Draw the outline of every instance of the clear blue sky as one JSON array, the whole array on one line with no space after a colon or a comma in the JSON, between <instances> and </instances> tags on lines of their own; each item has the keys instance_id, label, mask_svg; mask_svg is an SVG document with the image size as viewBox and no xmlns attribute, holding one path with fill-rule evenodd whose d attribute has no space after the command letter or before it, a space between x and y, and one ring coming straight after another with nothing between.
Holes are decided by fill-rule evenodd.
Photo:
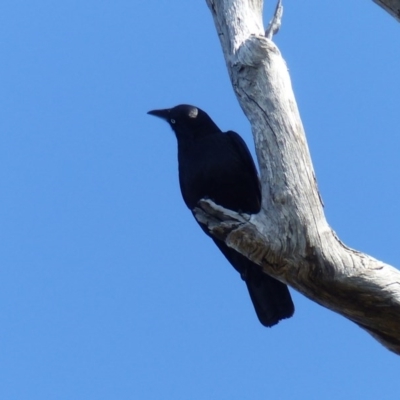
<instances>
[{"instance_id":1,"label":"clear blue sky","mask_svg":"<svg viewBox=\"0 0 400 400\"><path fill-rule=\"evenodd\" d=\"M243 282L198 227L181 200L178 184L175 137L166 124L146 115L146 111L187 102L205 109L223 130L237 130L253 149L249 124L238 105L230 85L212 18L204 1L33 1L13 0L0 5L0 239L0 398L9 400L144 399L200 400L285 399L291 400L348 399L394 399L400 396L399 380L400 360L351 322L292 291L297 310L294 317L269 330L258 323ZM286 0L283 25L276 41L288 63L329 222L346 244L396 266L400 265L399 243L400 149L399 129L400 61L399 47L400 25L371 1L302 1ZM274 4L268 1L265 16L266 23Z\"/></svg>"}]
</instances>

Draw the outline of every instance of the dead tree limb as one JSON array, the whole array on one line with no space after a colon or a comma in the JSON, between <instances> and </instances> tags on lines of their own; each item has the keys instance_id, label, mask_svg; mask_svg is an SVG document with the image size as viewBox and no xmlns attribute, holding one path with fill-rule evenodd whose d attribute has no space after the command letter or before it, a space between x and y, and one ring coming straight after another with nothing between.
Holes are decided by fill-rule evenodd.
<instances>
[{"instance_id":1,"label":"dead tree limb","mask_svg":"<svg viewBox=\"0 0 400 400\"><path fill-rule=\"evenodd\" d=\"M365 254L352 249L342 243L326 221L302 124L293 92L287 67L276 45L266 37L262 19L262 0L206 0L211 11L221 43L231 81L240 105L251 123L261 175L262 187L262 211L254 216L241 215L218 206L209 201L201 201L201 209L197 209L197 218L207 224L212 234L222 239L229 245L263 267L265 272L294 288L312 300L346 317L367 331L386 347L400 355L400 272L394 268Z\"/></svg>"},{"instance_id":2,"label":"dead tree limb","mask_svg":"<svg viewBox=\"0 0 400 400\"><path fill-rule=\"evenodd\" d=\"M374 2L380 6L391 15L398 21L400 21L400 0L373 0Z\"/></svg>"}]
</instances>

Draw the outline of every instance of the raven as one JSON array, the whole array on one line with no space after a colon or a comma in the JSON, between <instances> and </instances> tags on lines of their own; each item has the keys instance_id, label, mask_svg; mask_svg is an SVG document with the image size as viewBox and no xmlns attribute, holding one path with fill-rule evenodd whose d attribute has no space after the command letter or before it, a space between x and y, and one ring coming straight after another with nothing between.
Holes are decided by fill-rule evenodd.
<instances>
[{"instance_id":1,"label":"raven","mask_svg":"<svg viewBox=\"0 0 400 400\"><path fill-rule=\"evenodd\" d=\"M192 212L201 198L207 198L224 207L234 211L252 214L260 212L261 203L261 191L257 171L250 153L243 139L234 131L222 132L207 114L199 108L189 105L179 105L170 109L152 110L148 114L159 117L167 121L176 135L178 147L179 181L183 199L186 205ZM288 289L286 285L264 273L260 267L233 249L228 247L224 242L211 236L205 226L199 223L204 232L209 236L240 275L246 284L258 318L262 325L270 327L276 324L282 319L291 317L294 312L294 306Z\"/></svg>"}]
</instances>

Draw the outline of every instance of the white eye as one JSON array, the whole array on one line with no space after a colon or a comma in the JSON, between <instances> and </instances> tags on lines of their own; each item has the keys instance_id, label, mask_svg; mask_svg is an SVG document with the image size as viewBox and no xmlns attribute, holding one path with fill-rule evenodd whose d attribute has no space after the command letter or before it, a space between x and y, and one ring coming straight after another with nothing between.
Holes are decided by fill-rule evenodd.
<instances>
[{"instance_id":1,"label":"white eye","mask_svg":"<svg viewBox=\"0 0 400 400\"><path fill-rule=\"evenodd\" d=\"M175 124L176 120L175 122L175 119L170 119L170 122L173 124Z\"/></svg>"}]
</instances>

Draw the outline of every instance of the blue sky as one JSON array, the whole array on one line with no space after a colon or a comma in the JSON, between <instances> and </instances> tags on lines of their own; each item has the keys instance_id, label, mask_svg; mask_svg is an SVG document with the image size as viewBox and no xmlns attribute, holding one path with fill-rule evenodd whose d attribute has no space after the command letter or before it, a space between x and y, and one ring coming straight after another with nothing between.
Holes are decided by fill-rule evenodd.
<instances>
[{"instance_id":1,"label":"blue sky","mask_svg":"<svg viewBox=\"0 0 400 400\"><path fill-rule=\"evenodd\" d=\"M391 399L399 397L398 373L400 364L398 356L392 354L354 324L292 291L297 311L294 317L269 330L259 324L242 281L196 224L182 202L177 180L176 140L167 125L145 114L149 110L188 102L206 110L223 130L237 130L254 151L250 128L233 94L210 13L204 1L100 1L34 2L17 0L0 5L0 187L0 399L295 399ZM283 26L275 40L287 61L308 140L328 220L345 243L397 267L400 263L398 247L400 145L399 134L399 24L371 1L354 2L285 1ZM265 22L275 4L266 3Z\"/></svg>"}]
</instances>

